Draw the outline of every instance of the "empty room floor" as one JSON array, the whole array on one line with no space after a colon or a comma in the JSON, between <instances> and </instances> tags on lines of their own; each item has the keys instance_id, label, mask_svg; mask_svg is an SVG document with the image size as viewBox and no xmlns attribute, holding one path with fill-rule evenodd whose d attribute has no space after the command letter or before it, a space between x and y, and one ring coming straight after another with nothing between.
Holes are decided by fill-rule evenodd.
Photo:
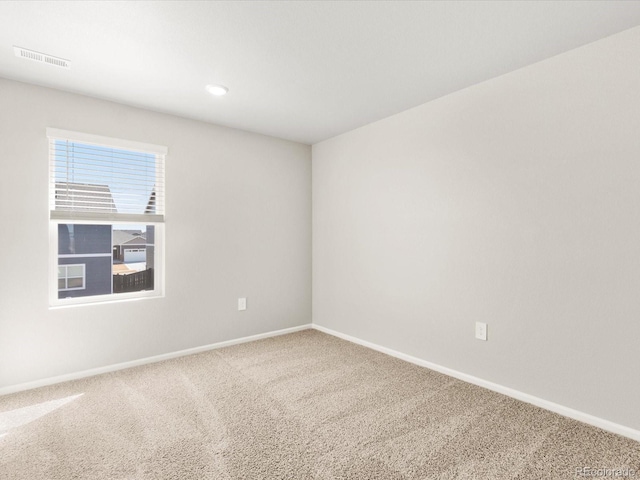
<instances>
[{"instance_id":1,"label":"empty room floor","mask_svg":"<svg viewBox=\"0 0 640 480\"><path fill-rule=\"evenodd\" d=\"M7 479L351 479L506 479L575 478L579 468L606 468L640 472L640 444L519 401L314 330L304 331L0 397L0 478Z\"/></svg>"}]
</instances>

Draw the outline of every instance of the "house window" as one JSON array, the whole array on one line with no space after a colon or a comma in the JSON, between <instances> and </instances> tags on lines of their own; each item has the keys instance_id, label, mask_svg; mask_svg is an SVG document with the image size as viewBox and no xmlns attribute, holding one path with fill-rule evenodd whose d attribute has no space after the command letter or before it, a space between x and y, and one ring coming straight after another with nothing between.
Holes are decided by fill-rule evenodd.
<instances>
[{"instance_id":1,"label":"house window","mask_svg":"<svg viewBox=\"0 0 640 480\"><path fill-rule=\"evenodd\" d=\"M66 265L58 265L58 291L75 290L81 290L85 288L85 264L70 264Z\"/></svg>"},{"instance_id":2,"label":"house window","mask_svg":"<svg viewBox=\"0 0 640 480\"><path fill-rule=\"evenodd\" d=\"M50 163L50 211L51 275L50 304L54 306L163 295L164 183L164 160L167 151L165 147L48 128Z\"/></svg>"}]
</instances>

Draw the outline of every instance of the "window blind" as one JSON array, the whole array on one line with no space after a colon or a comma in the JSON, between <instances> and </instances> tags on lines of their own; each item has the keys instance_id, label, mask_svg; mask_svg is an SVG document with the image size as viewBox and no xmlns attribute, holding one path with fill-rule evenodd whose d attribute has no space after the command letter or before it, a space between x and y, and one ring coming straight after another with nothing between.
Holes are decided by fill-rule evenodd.
<instances>
[{"instance_id":1,"label":"window blind","mask_svg":"<svg viewBox=\"0 0 640 480\"><path fill-rule=\"evenodd\" d=\"M50 161L50 218L56 220L90 220L160 222L164 221L165 176L164 169L165 147L54 129L48 129Z\"/></svg>"}]
</instances>

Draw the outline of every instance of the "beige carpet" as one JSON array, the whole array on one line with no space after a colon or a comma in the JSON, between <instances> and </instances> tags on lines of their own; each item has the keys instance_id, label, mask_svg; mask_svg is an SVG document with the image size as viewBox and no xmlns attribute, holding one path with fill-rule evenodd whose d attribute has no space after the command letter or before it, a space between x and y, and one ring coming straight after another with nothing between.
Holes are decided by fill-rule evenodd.
<instances>
[{"instance_id":1,"label":"beige carpet","mask_svg":"<svg viewBox=\"0 0 640 480\"><path fill-rule=\"evenodd\" d=\"M640 444L492 392L312 330L287 335L21 393L0 397L0 436L0 478L4 479L277 479L575 479L577 468L634 469L640 478Z\"/></svg>"}]
</instances>

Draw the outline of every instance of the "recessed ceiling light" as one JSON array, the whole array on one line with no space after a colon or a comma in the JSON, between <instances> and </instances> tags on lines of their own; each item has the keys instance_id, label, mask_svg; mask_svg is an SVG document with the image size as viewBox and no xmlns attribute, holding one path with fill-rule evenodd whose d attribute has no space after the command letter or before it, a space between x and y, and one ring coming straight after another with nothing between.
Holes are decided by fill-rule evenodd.
<instances>
[{"instance_id":1,"label":"recessed ceiling light","mask_svg":"<svg viewBox=\"0 0 640 480\"><path fill-rule=\"evenodd\" d=\"M229 91L227 87L220 85L212 84L206 86L206 90L213 95L217 96L221 96L225 95Z\"/></svg>"}]
</instances>

